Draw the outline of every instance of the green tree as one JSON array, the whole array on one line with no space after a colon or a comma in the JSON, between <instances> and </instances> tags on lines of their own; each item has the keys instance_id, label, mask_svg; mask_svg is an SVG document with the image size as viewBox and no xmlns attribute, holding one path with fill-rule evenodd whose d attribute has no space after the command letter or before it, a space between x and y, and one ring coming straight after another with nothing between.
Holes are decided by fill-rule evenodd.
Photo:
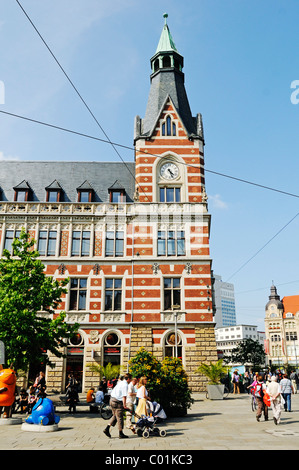
<instances>
[{"instance_id":1,"label":"green tree","mask_svg":"<svg viewBox=\"0 0 299 470\"><path fill-rule=\"evenodd\" d=\"M172 357L166 357L160 362L154 355L147 351L142 347L137 353L129 362L129 372L134 376L139 378L143 376L148 378L147 387L152 401L157 401L163 408L168 416L178 416L185 415L193 402L191 395L191 391L188 386L188 381L186 373L182 365L181 359Z\"/></svg>"},{"instance_id":2,"label":"green tree","mask_svg":"<svg viewBox=\"0 0 299 470\"><path fill-rule=\"evenodd\" d=\"M15 370L28 370L29 365L42 363L53 366L47 354L47 350L58 357L62 357L61 347L65 345L65 341L76 333L78 329L79 324L69 325L65 322L65 311L56 316L50 317L61 302L62 294L67 292L66 286L69 280L57 281L43 272L45 267L40 260L38 251L34 250L34 240L30 240L28 234L22 229L19 239L15 239L12 244L13 255L8 250L4 250L3 257L0 261L0 340L4 341L6 363L14 366Z\"/></svg>"},{"instance_id":3,"label":"green tree","mask_svg":"<svg viewBox=\"0 0 299 470\"><path fill-rule=\"evenodd\" d=\"M250 338L244 340L239 343L237 347L233 349L230 356L225 357L225 362L228 362L236 364L252 364L254 371L260 366L265 364L265 352L263 346L257 341L253 340Z\"/></svg>"}]
</instances>

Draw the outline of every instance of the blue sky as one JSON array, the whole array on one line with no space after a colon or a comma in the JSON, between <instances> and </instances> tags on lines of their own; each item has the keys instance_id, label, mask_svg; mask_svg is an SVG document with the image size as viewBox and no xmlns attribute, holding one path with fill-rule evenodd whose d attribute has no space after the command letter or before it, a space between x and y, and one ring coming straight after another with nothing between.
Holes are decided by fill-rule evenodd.
<instances>
[{"instance_id":1,"label":"blue sky","mask_svg":"<svg viewBox=\"0 0 299 470\"><path fill-rule=\"evenodd\" d=\"M223 173L289 192L298 194L299 106L291 103L291 83L299 78L299 39L298 28L299 4L297 0L256 1L234 0L169 1L119 0L77 0L70 2L63 0L21 0L22 4L88 104L111 140L132 147L135 115L144 116L150 84L150 58L155 52L163 25L163 13L168 12L168 23L177 48L185 60L185 84L193 115L202 112L204 125L206 169ZM206 172L206 186L209 197L209 210L212 214L211 245L214 272L235 285L237 322L253 324L264 330L264 309L273 279L281 296L299 294L298 217L241 270L233 274L281 229L298 211L298 199L211 174ZM0 81L5 85L5 102L0 109L103 138L103 134L83 105L15 1L0 0ZM109 161L120 159L109 145L0 115L0 159L39 160L73 160ZM118 149L124 161L133 161L133 151Z\"/></svg>"}]
</instances>

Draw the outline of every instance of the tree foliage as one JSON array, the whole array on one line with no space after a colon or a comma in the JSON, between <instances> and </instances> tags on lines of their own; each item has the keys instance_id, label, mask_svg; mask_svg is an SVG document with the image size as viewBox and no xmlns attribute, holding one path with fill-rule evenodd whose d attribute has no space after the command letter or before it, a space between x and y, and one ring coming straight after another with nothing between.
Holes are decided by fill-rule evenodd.
<instances>
[{"instance_id":1,"label":"tree foliage","mask_svg":"<svg viewBox=\"0 0 299 470\"><path fill-rule=\"evenodd\" d=\"M58 357L64 356L60 348L65 345L65 340L73 336L78 329L79 324L69 325L65 322L65 311L51 318L52 315L61 302L62 295L67 292L66 286L69 280L55 280L50 276L46 276L44 271L45 267L40 260L38 251L34 250L34 240L30 240L28 234L22 229L19 239L15 239L12 244L12 255L8 250L4 250L3 257L0 261L0 340L4 341L6 364L13 364L15 370L20 369L26 371L31 363L36 364L42 363L52 365L47 354L47 350Z\"/></svg>"},{"instance_id":2,"label":"tree foliage","mask_svg":"<svg viewBox=\"0 0 299 470\"><path fill-rule=\"evenodd\" d=\"M143 376L148 378L147 387L151 399L157 401L163 408L167 415L184 415L193 402L191 395L191 391L188 386L188 380L187 375L182 365L181 359L172 357L166 357L161 361L147 351L142 347L133 358L129 361L129 372L134 376L139 378Z\"/></svg>"},{"instance_id":3,"label":"tree foliage","mask_svg":"<svg viewBox=\"0 0 299 470\"><path fill-rule=\"evenodd\" d=\"M230 356L225 357L225 362L229 362L235 364L249 364L253 365L254 369L259 366L265 364L265 352L263 346L257 341L253 340L251 338L243 340L239 343L237 347L233 349Z\"/></svg>"},{"instance_id":4,"label":"tree foliage","mask_svg":"<svg viewBox=\"0 0 299 470\"><path fill-rule=\"evenodd\" d=\"M223 366L223 360L221 359L216 362L212 363L211 361L210 364L202 363L199 367L197 371L202 374L206 376L210 381L209 383L212 384L219 384L221 383L221 379L224 378L227 373L227 367Z\"/></svg>"},{"instance_id":5,"label":"tree foliage","mask_svg":"<svg viewBox=\"0 0 299 470\"><path fill-rule=\"evenodd\" d=\"M100 378L105 377L107 381L118 377L120 373L120 366L109 363L105 366L100 365L96 363L92 363L88 364L88 366L91 371L96 373L99 374Z\"/></svg>"}]
</instances>

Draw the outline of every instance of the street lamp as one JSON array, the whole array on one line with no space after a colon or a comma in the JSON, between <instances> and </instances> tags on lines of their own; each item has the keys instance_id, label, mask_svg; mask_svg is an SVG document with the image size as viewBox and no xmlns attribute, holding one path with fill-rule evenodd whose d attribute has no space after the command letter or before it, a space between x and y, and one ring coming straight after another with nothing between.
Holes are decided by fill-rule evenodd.
<instances>
[{"instance_id":1,"label":"street lamp","mask_svg":"<svg viewBox=\"0 0 299 470\"><path fill-rule=\"evenodd\" d=\"M177 359L178 355L178 351L177 338L177 320L178 310L180 310L180 305L173 305L172 308L174 312L175 324L175 356Z\"/></svg>"}]
</instances>

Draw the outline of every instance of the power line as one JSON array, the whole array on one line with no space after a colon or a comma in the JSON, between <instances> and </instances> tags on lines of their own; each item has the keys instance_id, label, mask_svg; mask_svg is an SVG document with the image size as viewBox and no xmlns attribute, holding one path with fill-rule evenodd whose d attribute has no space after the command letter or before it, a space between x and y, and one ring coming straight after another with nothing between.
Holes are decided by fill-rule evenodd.
<instances>
[{"instance_id":1,"label":"power line","mask_svg":"<svg viewBox=\"0 0 299 470\"><path fill-rule=\"evenodd\" d=\"M25 10L19 1L20 0L15 0L34 29L51 55L66 78L82 102L96 123L119 157L137 184L135 177L126 163L105 131L90 108L73 82L62 66L41 34Z\"/></svg>"},{"instance_id":2,"label":"power line","mask_svg":"<svg viewBox=\"0 0 299 470\"><path fill-rule=\"evenodd\" d=\"M296 215L292 217L292 219L287 222L269 241L265 244L252 256L236 271L228 278L226 282L227 282L249 263L252 259L258 255L268 244L284 230L299 214L298 212Z\"/></svg>"},{"instance_id":3,"label":"power line","mask_svg":"<svg viewBox=\"0 0 299 470\"><path fill-rule=\"evenodd\" d=\"M84 133L59 126L24 116L2 110L0 110L0 113L13 117L31 122L58 130L101 142L104 143L111 144L115 147L120 147L124 149L135 151L135 147L126 146L126 145L114 142ZM213 174L255 186L268 190L284 194L292 197L299 198L299 195L281 190L271 187L229 175L211 170L206 169L203 171ZM148 156L153 156L159 158L164 158L160 155L154 154L147 151L139 150L140 153L144 153ZM199 168L195 166L184 162L179 163L188 167ZM130 170L131 175L134 176L131 172Z\"/></svg>"},{"instance_id":4,"label":"power line","mask_svg":"<svg viewBox=\"0 0 299 470\"><path fill-rule=\"evenodd\" d=\"M64 75L80 99L90 114L105 136L107 140L111 145L130 173L139 187L135 177L132 173L130 169L126 164L116 147L120 146L124 148L136 149L120 145L112 142L103 128L86 102L69 76L66 72L53 52L37 28L21 4L19 0L15 0L32 26L53 58ZM299 198L299 195L294 194L284 191L273 188L260 184L256 183L243 179L229 175L214 171L205 169L205 171L220 176L238 181L265 189L288 195ZM148 151L146 155L152 155ZM145 195L145 193L142 187L141 188ZM189 164L188 166L193 167ZM52 126L57 128L57 126Z\"/></svg>"},{"instance_id":5,"label":"power line","mask_svg":"<svg viewBox=\"0 0 299 470\"><path fill-rule=\"evenodd\" d=\"M111 145L121 160L135 180L136 183L138 184L135 177L127 165L118 151L116 147L111 141L109 137L80 93L58 60L45 40L19 1L19 0L15 0L36 32L53 58L76 93L88 111ZM249 181L210 170L205 170L208 172L231 179L249 184L266 189L293 196L294 197L299 197L299 196L279 190L255 183ZM278 232L259 250L231 276L228 280L230 279L252 260L255 256L259 253L285 228L296 218L298 214L297 214Z\"/></svg>"},{"instance_id":6,"label":"power line","mask_svg":"<svg viewBox=\"0 0 299 470\"><path fill-rule=\"evenodd\" d=\"M254 289L249 290L245 291L236 292L235 295L245 294L248 293L255 292L263 290L268 290L269 288L269 286L266 287ZM284 283L276 284L275 282L276 287L277 287L294 283L299 283L299 280L295 280L291 281Z\"/></svg>"}]
</instances>

